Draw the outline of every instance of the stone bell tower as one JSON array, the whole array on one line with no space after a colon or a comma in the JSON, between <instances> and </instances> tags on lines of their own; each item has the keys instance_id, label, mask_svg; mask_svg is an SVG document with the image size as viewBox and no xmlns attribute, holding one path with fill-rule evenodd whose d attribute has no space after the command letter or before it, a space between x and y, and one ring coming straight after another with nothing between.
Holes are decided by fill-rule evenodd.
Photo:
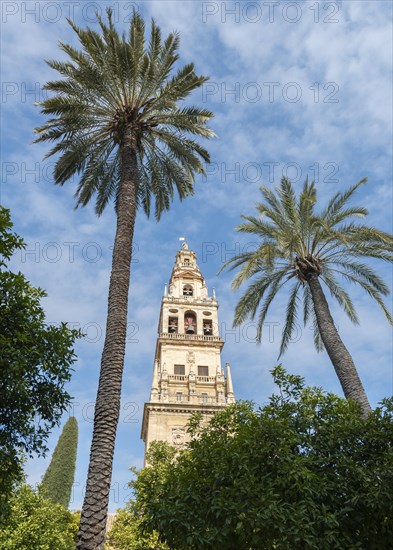
<instances>
[{"instance_id":1,"label":"stone bell tower","mask_svg":"<svg viewBox=\"0 0 393 550\"><path fill-rule=\"evenodd\" d=\"M169 291L166 284L162 299L154 364L153 377L149 403L145 403L143 417L141 437L145 444L145 453L152 440L162 440L180 448L187 440L186 425L191 415L196 412L202 413L207 420L224 406L235 401L229 363L226 364L226 378L222 369L220 355L224 344L218 332L218 303L214 292L209 296L205 281L199 269L195 252L188 249L187 243L183 242L182 247L177 253L169 284Z\"/></svg>"}]
</instances>

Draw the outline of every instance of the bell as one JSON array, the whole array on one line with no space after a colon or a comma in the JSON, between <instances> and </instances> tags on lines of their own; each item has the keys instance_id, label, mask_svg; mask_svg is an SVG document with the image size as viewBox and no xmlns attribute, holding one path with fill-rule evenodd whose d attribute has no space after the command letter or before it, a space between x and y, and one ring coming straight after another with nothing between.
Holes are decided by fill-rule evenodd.
<instances>
[{"instance_id":1,"label":"bell","mask_svg":"<svg viewBox=\"0 0 393 550\"><path fill-rule=\"evenodd\" d=\"M189 334L194 334L195 330L194 331L194 326L191 324L189 324L186 330L186 333Z\"/></svg>"}]
</instances>

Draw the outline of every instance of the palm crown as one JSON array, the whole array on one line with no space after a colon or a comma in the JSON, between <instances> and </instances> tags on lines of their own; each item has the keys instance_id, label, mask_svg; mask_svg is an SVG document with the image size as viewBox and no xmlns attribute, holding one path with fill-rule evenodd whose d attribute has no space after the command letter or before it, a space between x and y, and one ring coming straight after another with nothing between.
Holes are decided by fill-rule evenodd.
<instances>
[{"instance_id":1,"label":"palm crown","mask_svg":"<svg viewBox=\"0 0 393 550\"><path fill-rule=\"evenodd\" d=\"M194 173L204 173L202 161L209 162L209 154L192 136L213 137L214 133L206 126L213 113L205 109L178 105L189 93L203 84L208 78L195 75L193 64L184 65L171 79L169 76L178 58L179 35L173 32L162 42L160 30L152 19L150 42L146 45L144 20L134 12L128 36L118 34L112 22L112 11L108 9L108 26L98 17L102 35L90 29L82 30L69 20L83 47L82 51L60 41L60 47L70 58L66 61L48 61L49 66L58 71L64 79L48 82L43 88L56 94L40 103L43 113L54 117L35 130L39 135L36 141L57 141L46 157L60 153L54 172L55 183L62 185L76 173L81 174L79 185L76 192L77 205L86 205L96 193L96 212L100 215L110 199L117 199L121 172L120 147L125 141L125 130L131 131L136 155L137 195L138 203L149 216L152 196L156 199L155 214L158 219L162 212L168 209L176 187L180 200L193 192Z\"/></svg>"},{"instance_id":2,"label":"palm crown","mask_svg":"<svg viewBox=\"0 0 393 550\"><path fill-rule=\"evenodd\" d=\"M300 294L303 294L303 319L305 326L311 317L314 323L314 340L318 351L323 348L318 325L316 320L310 288L306 283L312 272L321 279L352 321L358 324L358 318L350 296L341 284L340 279L359 284L382 308L389 322L393 322L392 317L382 299L390 290L375 270L358 259L366 257L392 261L393 237L385 232L354 222L353 217L365 217L368 213L365 207L349 206L348 202L354 193L366 180L362 180L343 193L336 193L325 208L318 215L315 211L317 192L314 182L305 182L301 193L297 198L292 185L288 178L282 178L280 187L273 191L265 187L260 188L265 201L257 205L259 216L242 216L247 221L236 227L239 231L257 236L261 241L256 251L244 253L230 260L224 267L234 268L242 266L232 284L236 289L245 281L256 276L236 306L234 325L240 324L248 317L254 318L259 308L257 339L261 340L263 324L273 300L285 283L294 280L290 291L280 351L280 356L287 347L294 329L297 316Z\"/></svg>"}]
</instances>

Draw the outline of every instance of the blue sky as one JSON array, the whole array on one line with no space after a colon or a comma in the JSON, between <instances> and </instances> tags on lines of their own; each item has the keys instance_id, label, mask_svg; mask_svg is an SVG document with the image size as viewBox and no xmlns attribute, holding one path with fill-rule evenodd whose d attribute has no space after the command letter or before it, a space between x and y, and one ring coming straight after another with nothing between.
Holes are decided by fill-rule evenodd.
<instances>
[{"instance_id":1,"label":"blue sky","mask_svg":"<svg viewBox=\"0 0 393 550\"><path fill-rule=\"evenodd\" d=\"M252 323L234 330L230 327L238 295L230 290L231 274L216 275L224 261L254 242L233 231L243 213L252 213L254 205L260 198L259 184L276 185L283 174L290 176L299 190L306 176L317 179L320 201L366 176L370 181L358 194L357 201L369 208L368 222L390 232L392 228L392 57L391 2L252 2L20 2L2 1L2 158L1 203L11 209L15 230L27 240L27 251L14 258L13 266L22 270L33 284L48 290L44 304L49 322L67 321L87 334L76 346L78 357L69 391L74 397L73 412L79 421L80 437L72 508L81 508L90 447L93 411L103 342L115 218L111 205L99 220L91 207L73 211L73 202L76 180L61 188L53 186L51 174L52 161L41 161L48 147L33 144L33 128L43 122L34 102L41 98L40 86L55 76L43 60L61 58L56 41L77 42L65 18L71 16L82 26L94 26L94 12L112 5L119 28L125 28L133 6L149 19L153 15L165 34L175 29L181 32L181 63L193 61L199 74L211 75L209 82L191 100L214 111L212 127L219 137L209 144L212 160L207 177L197 179L195 195L180 205L177 200L159 224L140 213L137 221L131 279L127 340L121 413L116 445L110 506L112 512L129 497L130 465L142 466L144 444L139 440L143 407L150 389L159 310L164 284L168 281L181 235L186 235L190 247L198 254L199 264L210 288L215 287L220 306L220 328L225 344L221 359L231 364L236 396L263 404L274 390L269 370L276 364L285 306L285 295L276 302L267 321L271 325L259 347L254 343L255 331ZM352 354L372 405L392 393L392 333L377 305L353 286L350 291L360 316L360 326L354 327L331 301L332 311L343 339ZM303 375L308 383L342 394L327 354L317 354L312 343L312 330L300 327L281 363L291 372ZM29 460L26 467L31 484L39 481L49 462L50 458ZM392 274L389 266L378 264L379 270L391 284ZM55 430L48 443L54 449L60 430Z\"/></svg>"}]
</instances>

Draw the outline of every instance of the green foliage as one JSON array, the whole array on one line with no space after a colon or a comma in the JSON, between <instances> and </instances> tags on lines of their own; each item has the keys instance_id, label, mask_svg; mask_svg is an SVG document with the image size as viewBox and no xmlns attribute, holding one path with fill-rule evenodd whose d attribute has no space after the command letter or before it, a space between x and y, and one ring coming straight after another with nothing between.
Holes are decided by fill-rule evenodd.
<instances>
[{"instance_id":1,"label":"green foliage","mask_svg":"<svg viewBox=\"0 0 393 550\"><path fill-rule=\"evenodd\" d=\"M150 487L154 486L158 489L166 478L168 469L175 459L176 450L162 441L153 441L146 454L146 462L154 461L154 468L145 468L139 471L134 468L130 469L137 475L130 485L138 499L127 502L126 509L118 510L114 524L109 534L108 549L121 550L167 550L168 547L165 542L160 542L158 534L156 530L147 529L142 520L145 507L149 498L160 499L159 492L152 494Z\"/></svg>"},{"instance_id":2,"label":"green foliage","mask_svg":"<svg viewBox=\"0 0 393 550\"><path fill-rule=\"evenodd\" d=\"M55 503L61 504L66 507L68 507L71 495L72 487L74 480L78 440L78 425L75 417L70 417L66 423L60 436L49 465L42 480L40 488L45 496Z\"/></svg>"},{"instance_id":3,"label":"green foliage","mask_svg":"<svg viewBox=\"0 0 393 550\"><path fill-rule=\"evenodd\" d=\"M58 72L64 79L48 82L43 88L51 93L49 98L39 103L43 114L53 117L36 130L38 141L57 142L46 157L59 154L54 171L55 183L62 185L76 173L81 175L76 195L76 205L84 206L96 195L96 214L101 214L109 200L118 201L124 159L121 150L127 136L131 136L136 160L135 179L138 204L149 215L151 207L151 198L155 199L155 215L158 220L164 210L168 210L176 189L181 200L192 193L195 174L204 173L204 163L209 161L209 154L193 137L212 138L215 134L206 126L213 114L206 109L181 104L191 92L201 87L208 78L196 75L193 63L178 68L176 73L171 76L179 57L179 34L172 33L163 41L160 29L152 19L150 40L146 41L144 20L137 12L133 12L128 33L119 35L113 23L112 11L107 9L108 24L98 17L101 34L88 28L84 30L69 22L78 37L81 46L80 50L61 42L60 47L67 56L66 61L48 61L49 66Z\"/></svg>"},{"instance_id":4,"label":"green foliage","mask_svg":"<svg viewBox=\"0 0 393 550\"><path fill-rule=\"evenodd\" d=\"M10 513L7 521L7 525L0 529L0 550L75 550L75 543L78 526L78 516L60 505L54 504L43 496L38 494L28 485L21 485L13 494L10 499Z\"/></svg>"},{"instance_id":5,"label":"green foliage","mask_svg":"<svg viewBox=\"0 0 393 550\"><path fill-rule=\"evenodd\" d=\"M167 550L170 548L164 543L160 543L158 539L158 534L154 531L151 533L143 533L141 527L141 522L137 507L133 501L127 504L126 508L118 511L113 525L108 536L107 545L108 550Z\"/></svg>"},{"instance_id":6,"label":"green foliage","mask_svg":"<svg viewBox=\"0 0 393 550\"><path fill-rule=\"evenodd\" d=\"M391 315L383 300L389 293L389 288L375 271L361 259L372 258L393 262L393 235L363 224L357 223L352 219L366 216L368 212L366 208L358 206L349 206L348 202L356 191L367 180L362 180L344 192L335 194L324 209L319 214L315 212L317 192L314 182L305 181L302 191L297 198L290 180L284 177L280 186L273 191L265 187L261 187L263 202L257 205L258 216L243 216L245 222L237 227L238 231L253 235L260 240L257 250L243 253L227 262L225 266L232 270L241 267L233 281L233 288L239 288L246 280L253 280L237 304L234 321L235 325L242 324L249 316L252 320L257 315L258 330L256 339L261 340L263 324L274 299L283 286L292 282L281 343L280 355L286 350L296 325L299 304L302 297L304 325L313 320L315 345L318 350L324 349L315 315L311 293L307 281L311 274L315 274L321 279L353 323L358 323L358 318L353 303L339 280L359 285L375 300L382 309L389 323L393 323Z\"/></svg>"},{"instance_id":7,"label":"green foliage","mask_svg":"<svg viewBox=\"0 0 393 550\"><path fill-rule=\"evenodd\" d=\"M8 495L11 491L13 483L22 477L22 452L32 457L33 453L44 454L47 450L45 445L49 432L58 422L62 413L68 406L71 398L64 388L71 376L71 366L76 358L73 349L74 341L80 335L78 331L68 329L64 322L60 326L46 325L45 314L40 302L46 294L42 289L31 286L22 273L14 273L8 270L7 262L16 251L24 247L22 239L13 233L9 211L0 206L0 230L1 234L0 251L2 258L0 264L0 390L1 399L0 420L0 462L2 466L0 478L0 516L4 513Z\"/></svg>"},{"instance_id":8,"label":"green foliage","mask_svg":"<svg viewBox=\"0 0 393 550\"><path fill-rule=\"evenodd\" d=\"M12 224L9 210L5 209L4 207L0 206L0 268L4 268L6 265L6 263L11 257L15 251L25 248L25 243L24 245L23 239L13 232L12 231Z\"/></svg>"},{"instance_id":9,"label":"green foliage","mask_svg":"<svg viewBox=\"0 0 393 550\"><path fill-rule=\"evenodd\" d=\"M187 449L174 457L173 453L152 447L148 467L140 471L133 484L141 521L140 528L146 532L156 529L169 546L178 550L195 548L199 550L225 548L230 550L269 549L379 549L390 548L393 537L393 399L387 399L366 418L362 418L360 406L352 400L345 400L316 388L305 387L302 377L288 375L280 366L272 372L280 392L271 397L267 406L257 409L249 402L240 402L230 406L215 416L207 427L194 423L192 440Z\"/></svg>"}]
</instances>

